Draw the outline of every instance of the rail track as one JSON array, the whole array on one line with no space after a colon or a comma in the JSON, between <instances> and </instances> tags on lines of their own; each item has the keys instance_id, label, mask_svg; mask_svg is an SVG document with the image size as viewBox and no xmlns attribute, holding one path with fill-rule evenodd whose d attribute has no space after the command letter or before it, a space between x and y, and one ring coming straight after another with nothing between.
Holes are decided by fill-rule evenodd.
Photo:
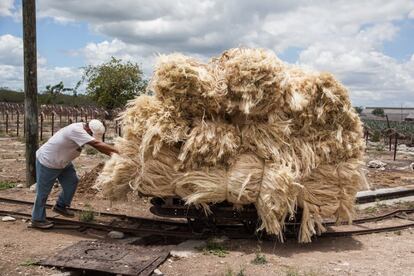
<instances>
[{"instance_id":1,"label":"rail track","mask_svg":"<svg viewBox=\"0 0 414 276\"><path fill-rule=\"evenodd\" d=\"M164 220L132 216L103 212L96 212L100 221L94 222L84 222L79 220L56 217L47 217L56 224L56 228L69 228L77 230L92 229L107 231L119 231L133 235L139 236L146 235L154 235L171 237L199 239L207 238L216 235L224 235L233 239L274 239L274 237L261 232L259 233L252 231L241 224L219 224L214 226L214 229L207 228L200 232L195 232L191 225L183 220L163 219ZM352 225L338 225L332 221L328 221L323 224L328 230L318 237L332 237L349 236L383 232L397 231L408 228L414 227L414 208L409 209L399 209L383 215L354 220ZM33 204L33 202L0 197L0 215L11 215L16 217L29 219L31 217L30 208ZM298 222L287 222L286 226L287 230L285 234L285 238L296 238L300 223ZM74 208L70 209L79 214L85 210ZM383 223L391 222L392 220L392 224L384 226ZM49 204L46 207L50 209L53 206ZM378 221L382 224L378 227ZM344 230L340 228L349 228Z\"/></svg>"}]
</instances>

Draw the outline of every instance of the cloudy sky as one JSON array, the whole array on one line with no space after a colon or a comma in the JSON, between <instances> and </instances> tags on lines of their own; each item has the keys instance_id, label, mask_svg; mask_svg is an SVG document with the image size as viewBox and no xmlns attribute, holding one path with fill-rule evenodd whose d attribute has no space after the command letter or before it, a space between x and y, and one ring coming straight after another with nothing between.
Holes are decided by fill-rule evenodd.
<instances>
[{"instance_id":1,"label":"cloudy sky","mask_svg":"<svg viewBox=\"0 0 414 276\"><path fill-rule=\"evenodd\" d=\"M38 77L39 89L43 90L47 84L55 84L62 80L67 87L72 87L79 80L82 73L81 67L90 64L98 64L106 61L113 56L138 62L143 67L146 77L150 78L155 57L159 53L181 52L205 60L229 48L240 46L270 48L284 61L301 65L317 70L333 72L348 88L354 105L375 106L414 106L414 0L368 0L327 1L254 0L119 0L115 1L97 0L37 0ZM23 89L21 1L0 0L0 87Z\"/></svg>"}]
</instances>

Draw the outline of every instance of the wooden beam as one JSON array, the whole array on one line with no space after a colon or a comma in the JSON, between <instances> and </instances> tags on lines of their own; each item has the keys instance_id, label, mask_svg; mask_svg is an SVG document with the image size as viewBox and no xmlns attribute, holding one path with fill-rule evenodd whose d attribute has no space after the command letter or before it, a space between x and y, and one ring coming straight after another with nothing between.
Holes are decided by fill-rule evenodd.
<instances>
[{"instance_id":1,"label":"wooden beam","mask_svg":"<svg viewBox=\"0 0 414 276\"><path fill-rule=\"evenodd\" d=\"M36 151L38 147L38 118L37 95L37 61L36 38L36 5L35 0L22 0L23 26L24 59L24 76L25 106L25 136L26 150L25 154L26 158L26 186L30 186L36 182L36 174L35 170L36 156Z\"/></svg>"}]
</instances>

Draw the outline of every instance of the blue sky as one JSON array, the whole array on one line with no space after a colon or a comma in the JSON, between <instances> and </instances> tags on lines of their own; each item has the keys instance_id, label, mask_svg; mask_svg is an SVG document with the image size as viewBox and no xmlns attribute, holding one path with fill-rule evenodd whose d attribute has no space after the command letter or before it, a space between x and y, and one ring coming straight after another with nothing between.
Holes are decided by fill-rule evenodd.
<instances>
[{"instance_id":1,"label":"blue sky","mask_svg":"<svg viewBox=\"0 0 414 276\"><path fill-rule=\"evenodd\" d=\"M102 1L58 0L37 0L37 32L39 67L39 90L52 83L63 81L67 87L71 87L80 79L82 72L81 67L90 64L98 64L106 61L112 56L141 63L146 76L150 78L156 54L161 53L181 52L205 60L231 47L246 46L267 48L275 51L282 60L315 70L333 72L348 88L354 105L368 105L414 106L414 2L405 0L387 1L376 0L368 1L278 1L264 0L255 2L240 0L217 1L159 0L150 2L137 0ZM22 29L20 1L2 0L0 4L0 85L18 89L22 88L22 56L21 47Z\"/></svg>"}]
</instances>

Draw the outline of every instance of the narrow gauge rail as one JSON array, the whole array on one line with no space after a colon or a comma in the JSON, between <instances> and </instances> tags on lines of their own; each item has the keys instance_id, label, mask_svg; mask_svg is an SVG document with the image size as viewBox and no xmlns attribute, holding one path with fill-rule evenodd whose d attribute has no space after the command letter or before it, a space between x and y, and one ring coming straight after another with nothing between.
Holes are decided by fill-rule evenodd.
<instances>
[{"instance_id":1,"label":"narrow gauge rail","mask_svg":"<svg viewBox=\"0 0 414 276\"><path fill-rule=\"evenodd\" d=\"M251 233L242 225L217 225L213 232L209 231L198 233L193 231L188 223L184 222L169 220L162 220L116 214L113 213L99 212L100 215L125 220L131 223L131 227L118 226L111 223L105 223L85 222L61 218L49 217L49 219L58 225L69 225L81 228L88 228L109 231L114 230L137 235L155 235L188 238L206 238L214 234L226 235L230 238L236 239L240 238L247 239L256 238L269 239L274 239L274 237L261 233ZM352 225L359 226L365 223L383 221L388 219L397 218L405 222L397 225L382 227L358 229L359 230L337 231L333 231L328 228L328 231L317 237L331 237L348 236L401 230L404 229L414 227L414 219L407 216L414 213L414 208L409 209L400 209L383 215L354 220ZM34 202L3 198L0 197L0 202L16 205L32 205ZM30 213L26 213L4 210L0 210L0 215L12 215L24 218L30 218ZM287 223L287 226L298 230L300 223L294 222L292 223ZM285 237L290 238L296 237L297 233L287 232ZM335 226L335 222L330 221L323 224L326 227ZM76 212L82 212L82 209L71 208ZM51 204L46 207L51 208Z\"/></svg>"}]
</instances>

